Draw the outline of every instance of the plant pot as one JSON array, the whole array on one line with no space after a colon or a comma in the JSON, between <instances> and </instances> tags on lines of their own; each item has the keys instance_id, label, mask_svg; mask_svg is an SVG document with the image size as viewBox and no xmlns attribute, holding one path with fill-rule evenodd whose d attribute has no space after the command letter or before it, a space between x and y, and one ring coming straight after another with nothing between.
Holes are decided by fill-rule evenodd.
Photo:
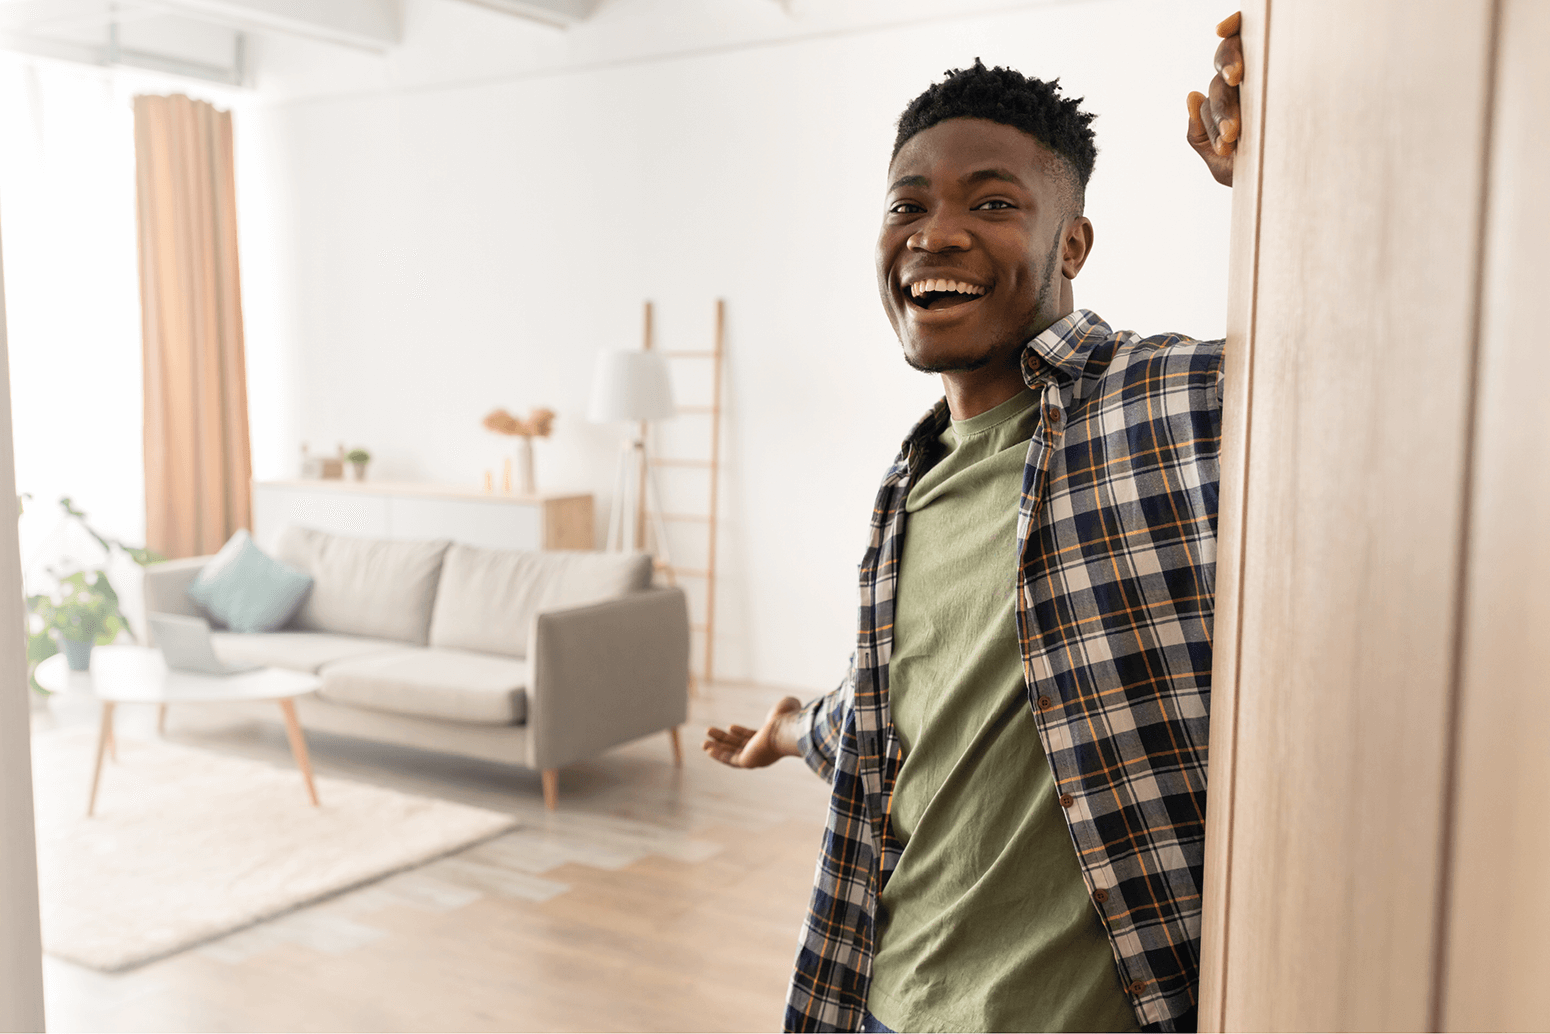
<instances>
[{"instance_id":1,"label":"plant pot","mask_svg":"<svg viewBox=\"0 0 1550 1034\"><path fill-rule=\"evenodd\" d=\"M66 656L67 664L71 671L85 671L89 669L92 648L94 644L92 640L78 640L61 637L60 644Z\"/></svg>"},{"instance_id":2,"label":"plant pot","mask_svg":"<svg viewBox=\"0 0 1550 1034\"><path fill-rule=\"evenodd\" d=\"M369 461L364 462L354 462L350 465L353 467L353 480L363 483L366 479L367 464Z\"/></svg>"}]
</instances>

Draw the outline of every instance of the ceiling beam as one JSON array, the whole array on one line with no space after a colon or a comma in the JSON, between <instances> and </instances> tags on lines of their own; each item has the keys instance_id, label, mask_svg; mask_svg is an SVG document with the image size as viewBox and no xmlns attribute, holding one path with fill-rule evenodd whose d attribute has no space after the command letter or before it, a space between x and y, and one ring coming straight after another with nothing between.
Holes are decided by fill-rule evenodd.
<instances>
[{"instance_id":1,"label":"ceiling beam","mask_svg":"<svg viewBox=\"0 0 1550 1034\"><path fill-rule=\"evenodd\" d=\"M402 40L402 0L151 0L143 5L248 31L279 33L348 46L379 54L386 52Z\"/></svg>"},{"instance_id":2,"label":"ceiling beam","mask_svg":"<svg viewBox=\"0 0 1550 1034\"><path fill-rule=\"evenodd\" d=\"M98 46L23 34L0 32L0 49L69 63L101 67L123 67L227 86L244 87L244 72L241 52L244 41L238 36L236 57L231 67L223 68L172 56L112 46Z\"/></svg>"},{"instance_id":3,"label":"ceiling beam","mask_svg":"<svg viewBox=\"0 0 1550 1034\"><path fill-rule=\"evenodd\" d=\"M83 27L100 27L112 19L114 9L102 0L0 0L0 32L11 32L56 34L61 30L68 32ZM128 21L141 11L126 6L118 9L120 21Z\"/></svg>"},{"instance_id":4,"label":"ceiling beam","mask_svg":"<svg viewBox=\"0 0 1550 1034\"><path fill-rule=\"evenodd\" d=\"M502 13L562 28L567 28L588 19L600 5L600 0L463 0L469 3Z\"/></svg>"}]
</instances>

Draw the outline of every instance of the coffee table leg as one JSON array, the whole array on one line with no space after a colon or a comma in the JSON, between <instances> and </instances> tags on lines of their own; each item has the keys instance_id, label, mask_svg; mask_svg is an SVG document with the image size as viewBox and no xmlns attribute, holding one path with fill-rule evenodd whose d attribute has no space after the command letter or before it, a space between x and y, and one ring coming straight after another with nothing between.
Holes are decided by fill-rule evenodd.
<instances>
[{"instance_id":1,"label":"coffee table leg","mask_svg":"<svg viewBox=\"0 0 1550 1034\"><path fill-rule=\"evenodd\" d=\"M295 712L293 701L287 698L278 702L284 716L288 736L293 755L303 776L307 791L313 805L318 806L319 802L315 787L308 753L303 732Z\"/></svg>"},{"instance_id":2,"label":"coffee table leg","mask_svg":"<svg viewBox=\"0 0 1550 1034\"><path fill-rule=\"evenodd\" d=\"M86 816L91 817L94 812L95 800L97 795L104 758L112 738L114 703L106 700L102 705L101 722L94 769Z\"/></svg>"}]
</instances>

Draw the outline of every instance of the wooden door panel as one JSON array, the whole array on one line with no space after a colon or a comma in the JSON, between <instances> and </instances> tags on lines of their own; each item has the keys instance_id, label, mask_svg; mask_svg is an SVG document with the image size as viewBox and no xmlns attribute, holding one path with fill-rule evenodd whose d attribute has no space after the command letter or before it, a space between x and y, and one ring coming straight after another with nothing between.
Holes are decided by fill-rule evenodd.
<instances>
[{"instance_id":1,"label":"wooden door panel","mask_svg":"<svg viewBox=\"0 0 1550 1034\"><path fill-rule=\"evenodd\" d=\"M1430 1016L1460 559L1485 117L1491 36L1489 7L1462 1L1306 0L1274 5L1269 21L1252 331L1238 585L1218 581L1218 614L1237 612L1237 651L1223 651L1213 705L1232 695L1234 772L1225 788L1212 776L1213 839L1207 854L1226 870L1211 876L1224 949L1207 989L1222 988L1220 1020L1228 1029L1420 1029Z\"/></svg>"},{"instance_id":2,"label":"wooden door panel","mask_svg":"<svg viewBox=\"0 0 1550 1034\"><path fill-rule=\"evenodd\" d=\"M1267 43L1270 0L1252 0L1242 6L1241 38L1247 75L1239 88L1243 127L1235 159L1229 285L1223 406L1219 532L1217 555L1207 825L1199 1019L1200 1030L1223 1030L1225 964L1234 785L1242 560L1242 526L1246 495L1248 442L1250 437L1256 281L1253 276L1258 250L1265 91L1269 55Z\"/></svg>"},{"instance_id":3,"label":"wooden door panel","mask_svg":"<svg viewBox=\"0 0 1550 1034\"><path fill-rule=\"evenodd\" d=\"M1544 994L1550 891L1544 872L1550 853L1550 595L1550 351L1544 340L1543 300L1550 279L1550 85L1550 5L1540 0L1506 0L1501 9L1488 199L1472 491L1458 721L1458 754L1441 1027L1450 1030L1550 1030L1550 1003Z\"/></svg>"}]
</instances>

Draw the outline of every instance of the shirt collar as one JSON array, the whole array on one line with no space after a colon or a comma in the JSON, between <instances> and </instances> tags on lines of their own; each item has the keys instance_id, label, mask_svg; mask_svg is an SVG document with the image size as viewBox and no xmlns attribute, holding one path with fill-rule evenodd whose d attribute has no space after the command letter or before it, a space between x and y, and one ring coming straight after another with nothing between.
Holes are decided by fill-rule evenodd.
<instances>
[{"instance_id":1,"label":"shirt collar","mask_svg":"<svg viewBox=\"0 0 1550 1034\"><path fill-rule=\"evenodd\" d=\"M1112 337L1112 330L1097 314L1085 309L1076 309L1047 328L1024 346L1022 365L1024 382L1034 388L1039 378L1051 376L1062 387L1062 397L1069 397L1072 385L1078 381L1086 367L1091 351ZM897 479L905 475L912 464L931 454L940 436L952 421L945 396L918 421L905 438L902 451L889 477Z\"/></svg>"},{"instance_id":2,"label":"shirt collar","mask_svg":"<svg viewBox=\"0 0 1550 1034\"><path fill-rule=\"evenodd\" d=\"M942 397L912 428L904 440L902 451L891 474L896 477L905 474L911 466L930 454L937 445L940 437L951 423L951 417L946 398Z\"/></svg>"},{"instance_id":3,"label":"shirt collar","mask_svg":"<svg viewBox=\"0 0 1550 1034\"><path fill-rule=\"evenodd\" d=\"M1112 333L1108 325L1091 310L1077 309L1054 323L1028 342L1024 349L1022 364L1024 380L1032 388L1039 376L1052 374L1055 380L1064 386L1072 384L1081 377L1093 349L1109 339Z\"/></svg>"}]
</instances>

